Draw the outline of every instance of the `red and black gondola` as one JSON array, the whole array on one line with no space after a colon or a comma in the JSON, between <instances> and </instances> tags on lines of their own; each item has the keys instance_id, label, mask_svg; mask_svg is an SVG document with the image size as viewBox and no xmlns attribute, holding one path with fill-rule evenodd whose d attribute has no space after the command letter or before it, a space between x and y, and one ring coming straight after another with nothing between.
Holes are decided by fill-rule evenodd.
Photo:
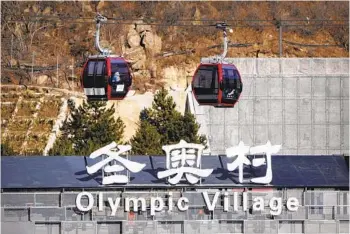
<instances>
[{"instance_id":1,"label":"red and black gondola","mask_svg":"<svg viewBox=\"0 0 350 234\"><path fill-rule=\"evenodd\" d=\"M233 107L238 101L243 88L241 77L239 72L235 65L231 64L219 63L201 63L198 67L194 74L192 82L192 91L197 102L201 105L206 105L218 107Z\"/></svg>"},{"instance_id":2,"label":"red and black gondola","mask_svg":"<svg viewBox=\"0 0 350 234\"><path fill-rule=\"evenodd\" d=\"M121 100L125 98L132 84L132 73L128 62L123 57L115 55L110 55L111 50L101 47L99 41L101 23L106 22L107 18L98 13L95 19L96 23L95 46L100 55L96 55L90 56L84 65L81 80L82 85L84 89L84 92L88 100L99 100L103 101L112 100Z\"/></svg>"},{"instance_id":3,"label":"red and black gondola","mask_svg":"<svg viewBox=\"0 0 350 234\"><path fill-rule=\"evenodd\" d=\"M206 105L218 107L233 107L238 101L242 91L243 87L241 76L235 65L226 61L225 58L227 52L228 42L226 29L229 29L227 23L218 23L214 25L218 29L223 30L224 42L224 52L219 56L202 59L201 63L195 71L192 81L192 92L199 105ZM231 28L229 32L233 32Z\"/></svg>"},{"instance_id":4,"label":"red and black gondola","mask_svg":"<svg viewBox=\"0 0 350 234\"><path fill-rule=\"evenodd\" d=\"M132 75L129 64L123 57L110 55L107 56L103 55L97 55L95 56L90 56L84 66L82 77L82 85L84 89L84 92L88 100L120 100L124 99L128 92L131 86L132 82Z\"/></svg>"}]
</instances>

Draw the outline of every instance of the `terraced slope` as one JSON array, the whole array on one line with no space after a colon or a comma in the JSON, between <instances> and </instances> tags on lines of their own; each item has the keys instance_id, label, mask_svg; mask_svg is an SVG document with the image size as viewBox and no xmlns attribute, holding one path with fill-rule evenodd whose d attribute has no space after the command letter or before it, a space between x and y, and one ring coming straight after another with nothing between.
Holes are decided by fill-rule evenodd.
<instances>
[{"instance_id":1,"label":"terraced slope","mask_svg":"<svg viewBox=\"0 0 350 234\"><path fill-rule=\"evenodd\" d=\"M26 89L19 87L2 87L1 102L1 130L2 142L7 142L16 154L27 155L42 154L52 129L59 114L60 108L65 98L63 93L58 92L54 92L47 93L42 90L35 88L30 88Z\"/></svg>"}]
</instances>

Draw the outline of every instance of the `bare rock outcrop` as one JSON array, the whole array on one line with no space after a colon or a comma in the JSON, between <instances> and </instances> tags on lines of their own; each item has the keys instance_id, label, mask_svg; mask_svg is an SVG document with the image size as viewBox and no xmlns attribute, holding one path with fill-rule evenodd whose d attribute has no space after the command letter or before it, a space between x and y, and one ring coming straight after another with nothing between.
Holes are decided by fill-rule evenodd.
<instances>
[{"instance_id":1,"label":"bare rock outcrop","mask_svg":"<svg viewBox=\"0 0 350 234\"><path fill-rule=\"evenodd\" d=\"M127 35L127 42L130 48L139 47L140 45L141 39L139 33L134 29L130 29Z\"/></svg>"},{"instance_id":2,"label":"bare rock outcrop","mask_svg":"<svg viewBox=\"0 0 350 234\"><path fill-rule=\"evenodd\" d=\"M156 54L161 52L162 44L161 38L157 35L151 32L145 31L147 32L142 33L142 36L141 45L145 48L146 52L153 56Z\"/></svg>"},{"instance_id":3,"label":"bare rock outcrop","mask_svg":"<svg viewBox=\"0 0 350 234\"><path fill-rule=\"evenodd\" d=\"M138 80L140 84L143 83L145 84L157 76L157 71L156 67L154 60L155 55L161 52L162 46L162 42L161 37L156 34L150 25L146 25L142 20L139 20L133 23L135 24L129 28L126 37L123 37L124 42L123 53L124 55L130 63L134 72L134 77Z\"/></svg>"},{"instance_id":4,"label":"bare rock outcrop","mask_svg":"<svg viewBox=\"0 0 350 234\"><path fill-rule=\"evenodd\" d=\"M36 84L41 85L46 84L48 81L49 77L46 75L40 75L36 77Z\"/></svg>"},{"instance_id":5,"label":"bare rock outcrop","mask_svg":"<svg viewBox=\"0 0 350 234\"><path fill-rule=\"evenodd\" d=\"M90 4L90 2L84 1L81 2L82 6L82 12L93 12L93 10Z\"/></svg>"},{"instance_id":6,"label":"bare rock outcrop","mask_svg":"<svg viewBox=\"0 0 350 234\"><path fill-rule=\"evenodd\" d=\"M135 29L140 35L145 32L152 32L152 30L151 25L146 25L141 21L137 21L139 22L135 22Z\"/></svg>"}]
</instances>

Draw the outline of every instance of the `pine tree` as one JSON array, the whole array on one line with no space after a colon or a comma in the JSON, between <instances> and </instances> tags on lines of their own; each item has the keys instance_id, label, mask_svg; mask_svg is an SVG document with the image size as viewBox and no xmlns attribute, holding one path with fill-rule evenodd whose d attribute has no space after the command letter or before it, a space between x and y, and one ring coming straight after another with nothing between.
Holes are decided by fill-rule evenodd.
<instances>
[{"instance_id":1,"label":"pine tree","mask_svg":"<svg viewBox=\"0 0 350 234\"><path fill-rule=\"evenodd\" d=\"M141 121L141 123L136 133L131 140L132 149L132 153L134 154L155 155L161 155L163 154L161 148L162 147L161 142L162 138L160 134L158 133L157 128L146 121Z\"/></svg>"},{"instance_id":2,"label":"pine tree","mask_svg":"<svg viewBox=\"0 0 350 234\"><path fill-rule=\"evenodd\" d=\"M70 100L69 105L71 112L70 117L65 121L61 129L62 135L56 140L55 144L48 154L53 155L88 155L95 150L115 141L121 145L125 126L123 122L119 117L116 121L113 116L115 112L114 105L110 108L106 108L106 102L85 102L76 109L74 102Z\"/></svg>"},{"instance_id":3,"label":"pine tree","mask_svg":"<svg viewBox=\"0 0 350 234\"><path fill-rule=\"evenodd\" d=\"M171 96L168 96L168 92L164 88L155 94L151 108L144 109L140 114L140 126L135 136L131 141L133 152L139 154L151 154L148 152L158 152L155 154L165 154L161 149L162 145L177 144L182 139L188 142L206 144L206 140L205 136L198 136L199 125L197 124L193 115L187 112L183 117L176 109L176 104ZM148 139L156 138L155 129L160 137L160 144L149 144ZM143 122L145 122L154 127L153 129L148 126Z\"/></svg>"}]
</instances>

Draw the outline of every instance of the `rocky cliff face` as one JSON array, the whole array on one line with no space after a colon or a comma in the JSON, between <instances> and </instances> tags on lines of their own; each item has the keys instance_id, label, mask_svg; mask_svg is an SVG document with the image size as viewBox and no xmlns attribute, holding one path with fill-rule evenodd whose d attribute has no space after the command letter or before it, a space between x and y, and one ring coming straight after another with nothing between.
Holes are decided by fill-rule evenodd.
<instances>
[{"instance_id":1,"label":"rocky cliff face","mask_svg":"<svg viewBox=\"0 0 350 234\"><path fill-rule=\"evenodd\" d=\"M142 20L136 22L128 29L122 49L123 50L123 54L131 64L132 69L134 74L134 79L140 82L142 79L142 83L147 84L151 83L151 80L156 78L157 72L156 65L154 61L156 55L160 53L162 48L162 40L152 28L150 25L146 25Z\"/></svg>"},{"instance_id":2,"label":"rocky cliff face","mask_svg":"<svg viewBox=\"0 0 350 234\"><path fill-rule=\"evenodd\" d=\"M308 19L348 19L348 5L340 2L295 2L291 3L267 2L131 2L96 1L51 2L43 1L41 2L1 2L2 33L1 50L2 64L6 68L2 69L2 82L39 84L64 88L77 90L82 66L88 55L95 54L94 41L95 25L93 20L97 12L108 17L111 24L103 24L101 30L101 46L110 48L115 54L122 54L131 63L135 78L134 87L141 92L152 91L162 86L175 88L184 87L192 75L201 58L221 53L222 36L214 27L200 27L207 24L200 19L228 19L234 24L243 19L242 27L233 27L233 33L228 35L231 42L246 45L239 47L229 47L227 57L276 57L279 53L279 32L276 27L244 26L252 20L294 19L299 20ZM306 22L301 21L306 27L283 27L283 57L348 57L348 28L312 27ZM52 67L48 70L34 69L33 76L31 72L32 64L35 68ZM187 24L187 27L172 26L177 24ZM313 47L303 46L308 45L332 45ZM58 77L56 69L57 61L59 66ZM155 24L149 25L154 20ZM123 19L117 21L112 19Z\"/></svg>"}]
</instances>

